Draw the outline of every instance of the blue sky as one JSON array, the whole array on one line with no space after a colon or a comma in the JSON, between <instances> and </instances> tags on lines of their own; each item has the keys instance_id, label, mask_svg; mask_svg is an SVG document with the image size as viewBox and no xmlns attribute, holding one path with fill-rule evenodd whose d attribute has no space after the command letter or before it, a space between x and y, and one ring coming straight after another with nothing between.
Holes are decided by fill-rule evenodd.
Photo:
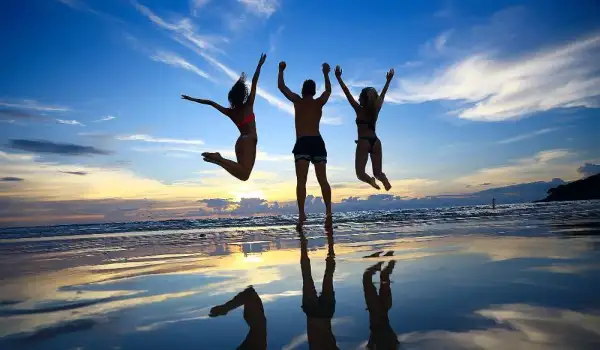
<instances>
[{"instance_id":1,"label":"blue sky","mask_svg":"<svg viewBox=\"0 0 600 350\"><path fill-rule=\"evenodd\" d=\"M272 0L111 1L59 0L30 2L10 1L1 4L2 49L0 69L0 179L0 198L27 202L133 200L186 201L188 211L198 199L258 197L271 201L293 201L295 181L291 150L295 140L291 107L276 88L277 62L287 60L286 82L296 92L304 79L313 78L322 87L321 63L343 66L346 84L356 93L367 84L381 90L389 67L397 71L379 120L378 133L384 147L384 170L392 181L394 195L412 197L471 192L493 186L560 178L571 181L581 176L576 170L585 163L600 163L598 107L600 103L600 42L597 1L383 1L372 6L359 2ZM181 93L226 103L226 93L240 72L252 75L261 52L269 54L258 84L262 90L256 106L260 153L250 182L238 182L213 165L202 162L199 152L217 150L230 157L238 134L233 124L213 109L180 100ZM335 186L334 199L375 194L369 186L356 181L353 170L356 132L353 113L334 79L332 97L326 107L322 130L329 152L330 180ZM67 210L48 216L48 222L61 215L78 217ZM319 195L317 184L312 180L308 193ZM84 147L66 148L61 143Z\"/></svg>"}]
</instances>

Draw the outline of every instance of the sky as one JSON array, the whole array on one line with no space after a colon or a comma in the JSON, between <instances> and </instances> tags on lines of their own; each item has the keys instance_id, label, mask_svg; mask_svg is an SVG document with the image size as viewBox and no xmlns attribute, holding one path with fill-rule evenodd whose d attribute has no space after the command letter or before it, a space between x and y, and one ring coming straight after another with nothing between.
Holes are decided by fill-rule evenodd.
<instances>
[{"instance_id":1,"label":"sky","mask_svg":"<svg viewBox=\"0 0 600 350\"><path fill-rule=\"evenodd\" d=\"M159 218L188 218L209 216L230 210L251 214L271 205L294 205L295 181L292 151L295 140L292 105L277 91L277 63L287 61L286 84L298 92L304 79L313 78L323 90L322 62L342 66L345 80L355 95L366 85L382 89L388 68L396 71L378 122L377 133L383 144L384 170L393 185L390 195L404 199L472 193L490 188L558 178L572 182L600 165L600 109L600 25L597 20L600 7L596 0L560 1L380 1L373 7L361 2L290 0L131 0L77 0L25 1L2 1L0 20L0 226L138 220L152 213ZM255 111L259 138L257 160L249 182L241 182L213 164L203 162L200 153L219 150L225 157L234 157L233 146L239 134L232 122L212 108L181 100L180 94L211 99L226 106L228 89L243 71L252 76L262 51L268 56L261 74ZM356 132L355 115L332 75L333 94L325 108L321 131L328 147L328 174L335 202L381 194L355 178L354 161ZM308 194L321 196L316 180L310 175ZM240 200L252 198L245 210Z\"/></svg>"}]
</instances>

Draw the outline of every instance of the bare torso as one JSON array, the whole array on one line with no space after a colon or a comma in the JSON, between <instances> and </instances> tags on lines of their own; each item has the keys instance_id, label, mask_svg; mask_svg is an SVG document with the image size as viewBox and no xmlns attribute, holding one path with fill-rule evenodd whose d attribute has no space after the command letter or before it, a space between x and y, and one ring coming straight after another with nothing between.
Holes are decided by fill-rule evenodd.
<instances>
[{"instance_id":1,"label":"bare torso","mask_svg":"<svg viewBox=\"0 0 600 350\"><path fill-rule=\"evenodd\" d=\"M257 139L256 125L255 120L253 120L240 126L239 124L243 122L245 118L253 114L253 107L247 105L237 108L233 108L229 109L229 116L231 120L235 123L239 130L241 135L248 135L253 138Z\"/></svg>"},{"instance_id":2,"label":"bare torso","mask_svg":"<svg viewBox=\"0 0 600 350\"><path fill-rule=\"evenodd\" d=\"M301 98L300 100L294 103L295 115L295 125L297 138L304 136L316 136L320 135L319 126L322 115L323 104L318 99L308 98Z\"/></svg>"},{"instance_id":3,"label":"bare torso","mask_svg":"<svg viewBox=\"0 0 600 350\"><path fill-rule=\"evenodd\" d=\"M356 111L356 120L363 122L358 124L357 125L358 137L372 137L376 136L375 129L379 112L378 108L374 114L373 111L369 111L362 107L358 108ZM370 125L365 123L370 123Z\"/></svg>"}]
</instances>

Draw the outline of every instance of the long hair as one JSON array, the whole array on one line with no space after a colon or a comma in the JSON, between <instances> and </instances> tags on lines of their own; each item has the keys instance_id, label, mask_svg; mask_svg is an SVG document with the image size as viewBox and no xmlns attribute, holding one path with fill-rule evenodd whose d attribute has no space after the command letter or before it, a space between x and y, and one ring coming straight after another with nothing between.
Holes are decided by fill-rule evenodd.
<instances>
[{"instance_id":1,"label":"long hair","mask_svg":"<svg viewBox=\"0 0 600 350\"><path fill-rule=\"evenodd\" d=\"M228 100L230 104L231 108L242 107L246 102L249 94L247 85L246 84L246 77L243 72L240 77L232 87L228 94Z\"/></svg>"},{"instance_id":2,"label":"long hair","mask_svg":"<svg viewBox=\"0 0 600 350\"><path fill-rule=\"evenodd\" d=\"M378 94L375 88L371 87L366 87L362 89L362 90L359 96L359 105L367 111L371 118L376 118L377 106ZM371 91L375 96L369 96Z\"/></svg>"}]
</instances>

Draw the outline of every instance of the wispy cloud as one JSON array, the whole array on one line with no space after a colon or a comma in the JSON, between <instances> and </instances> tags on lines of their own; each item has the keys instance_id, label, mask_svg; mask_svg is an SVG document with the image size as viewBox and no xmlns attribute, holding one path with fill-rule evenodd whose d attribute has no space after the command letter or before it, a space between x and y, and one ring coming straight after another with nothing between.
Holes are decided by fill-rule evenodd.
<instances>
[{"instance_id":1,"label":"wispy cloud","mask_svg":"<svg viewBox=\"0 0 600 350\"><path fill-rule=\"evenodd\" d=\"M190 11L193 16L197 16L198 15L198 11L205 6L211 1L209 0L190 0L189 5L190 3Z\"/></svg>"},{"instance_id":2,"label":"wispy cloud","mask_svg":"<svg viewBox=\"0 0 600 350\"><path fill-rule=\"evenodd\" d=\"M188 19L183 19L177 24L170 24L146 7L134 1L136 8L158 26L178 34L173 39L193 51L207 62L222 72L233 82L239 80L240 74L206 52L207 42L195 40L201 37L196 34ZM264 99L273 106L290 115L294 116L294 109L292 104L284 100L277 97L263 88L257 87L257 95ZM182 62L178 60L169 60L173 64L194 72L194 67L186 61ZM325 117L323 123L334 125L339 125L342 119L334 117Z\"/></svg>"},{"instance_id":3,"label":"wispy cloud","mask_svg":"<svg viewBox=\"0 0 600 350\"><path fill-rule=\"evenodd\" d=\"M539 152L530 157L521 158L513 161L506 165L481 169L471 174L458 178L456 181L463 184L475 184L492 183L495 185L503 185L521 182L530 182L550 179L559 177L563 179L573 179L578 178L576 163L565 162L577 154L567 149L553 149Z\"/></svg>"},{"instance_id":4,"label":"wispy cloud","mask_svg":"<svg viewBox=\"0 0 600 350\"><path fill-rule=\"evenodd\" d=\"M85 125L80 122L76 120L72 120L56 119L56 122L60 124L72 125L85 126Z\"/></svg>"},{"instance_id":5,"label":"wispy cloud","mask_svg":"<svg viewBox=\"0 0 600 350\"><path fill-rule=\"evenodd\" d=\"M61 173L73 175L82 176L88 175L88 172L82 171L61 171Z\"/></svg>"},{"instance_id":6,"label":"wispy cloud","mask_svg":"<svg viewBox=\"0 0 600 350\"><path fill-rule=\"evenodd\" d=\"M75 10L88 12L105 19L121 23L124 22L118 18L114 16L101 11L96 10L88 6L84 1L78 0L57 0L58 2L63 4Z\"/></svg>"},{"instance_id":7,"label":"wispy cloud","mask_svg":"<svg viewBox=\"0 0 600 350\"><path fill-rule=\"evenodd\" d=\"M456 62L444 69L425 76L401 79L397 88L390 90L388 101L394 103L417 103L440 100L452 100L464 102L466 107L451 113L463 119L482 121L500 121L520 118L538 112L559 108L582 107L594 108L598 106L597 100L600 94L599 62L596 58L600 52L600 35L596 34L552 49L547 49L514 59L499 59L487 52L470 55Z\"/></svg>"},{"instance_id":8,"label":"wispy cloud","mask_svg":"<svg viewBox=\"0 0 600 350\"><path fill-rule=\"evenodd\" d=\"M16 140L9 140L9 147L14 149L36 153L49 153L61 155L75 156L90 155L106 155L111 154L111 152L89 146L84 146L75 144L57 143L51 141L39 140L16 139Z\"/></svg>"},{"instance_id":9,"label":"wispy cloud","mask_svg":"<svg viewBox=\"0 0 600 350\"><path fill-rule=\"evenodd\" d=\"M279 4L279 0L238 0L238 2L244 5L247 10L259 16L262 16L267 18L277 11Z\"/></svg>"},{"instance_id":10,"label":"wispy cloud","mask_svg":"<svg viewBox=\"0 0 600 350\"><path fill-rule=\"evenodd\" d=\"M6 160L9 161L33 161L33 160L38 157L32 154L22 154L8 153L1 151L0 152L0 159Z\"/></svg>"},{"instance_id":11,"label":"wispy cloud","mask_svg":"<svg viewBox=\"0 0 600 350\"><path fill-rule=\"evenodd\" d=\"M532 138L559 130L558 128L545 128L535 131L515 136L515 137L508 138L497 142L499 144L508 144L528 139Z\"/></svg>"},{"instance_id":12,"label":"wispy cloud","mask_svg":"<svg viewBox=\"0 0 600 350\"><path fill-rule=\"evenodd\" d=\"M215 46L215 42L228 42L226 38L218 36L206 36L195 33L195 27L189 18L184 18L176 23L169 23L151 11L148 7L144 6L133 0L132 2L138 11L150 19L155 24L160 27L176 34L180 38L184 39L200 49L206 50L210 50L218 52L223 52L219 49Z\"/></svg>"},{"instance_id":13,"label":"wispy cloud","mask_svg":"<svg viewBox=\"0 0 600 350\"><path fill-rule=\"evenodd\" d=\"M192 140L184 139L160 138L154 137L150 135L142 134L134 134L132 135L119 135L115 137L117 140L126 141L140 141L154 143L168 143L175 144L196 145L203 145L205 141L190 139Z\"/></svg>"},{"instance_id":14,"label":"wispy cloud","mask_svg":"<svg viewBox=\"0 0 600 350\"><path fill-rule=\"evenodd\" d=\"M21 182L25 180L23 178L15 177L0 177L0 182Z\"/></svg>"},{"instance_id":15,"label":"wispy cloud","mask_svg":"<svg viewBox=\"0 0 600 350\"><path fill-rule=\"evenodd\" d=\"M150 58L155 61L165 63L169 65L187 70L192 72L202 77L207 79L212 80L209 74L203 71L194 65L190 63L184 59L173 53L162 51L160 51L155 55Z\"/></svg>"},{"instance_id":16,"label":"wispy cloud","mask_svg":"<svg viewBox=\"0 0 600 350\"><path fill-rule=\"evenodd\" d=\"M0 99L0 106L9 108L28 109L45 112L67 112L72 110L68 107L53 105L49 105L43 104L35 100L29 99Z\"/></svg>"},{"instance_id":17,"label":"wispy cloud","mask_svg":"<svg viewBox=\"0 0 600 350\"><path fill-rule=\"evenodd\" d=\"M275 52L276 48L277 45L279 41L285 27L283 25L278 27L276 31L270 34L269 39L269 53L271 53Z\"/></svg>"},{"instance_id":18,"label":"wispy cloud","mask_svg":"<svg viewBox=\"0 0 600 350\"><path fill-rule=\"evenodd\" d=\"M105 117L104 117L94 121L95 122L99 122L108 121L116 119L116 117L112 116L107 116Z\"/></svg>"}]
</instances>

